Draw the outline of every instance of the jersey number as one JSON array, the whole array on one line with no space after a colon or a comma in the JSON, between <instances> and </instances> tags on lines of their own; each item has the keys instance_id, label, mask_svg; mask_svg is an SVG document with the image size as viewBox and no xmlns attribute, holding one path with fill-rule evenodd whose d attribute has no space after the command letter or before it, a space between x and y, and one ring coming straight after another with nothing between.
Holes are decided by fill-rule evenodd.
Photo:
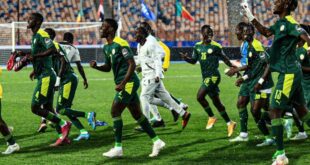
<instances>
[{"instance_id":1,"label":"jersey number","mask_svg":"<svg viewBox=\"0 0 310 165\"><path fill-rule=\"evenodd\" d=\"M201 55L201 60L206 60L206 55L207 57L206 53L207 54L206 52L202 52Z\"/></svg>"}]
</instances>

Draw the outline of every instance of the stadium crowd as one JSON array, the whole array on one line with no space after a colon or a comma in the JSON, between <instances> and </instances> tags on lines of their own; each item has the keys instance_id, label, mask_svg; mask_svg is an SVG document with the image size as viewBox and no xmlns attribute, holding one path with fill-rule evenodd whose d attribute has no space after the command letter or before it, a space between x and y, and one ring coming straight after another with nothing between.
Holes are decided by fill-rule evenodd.
<instances>
[{"instance_id":1,"label":"stadium crowd","mask_svg":"<svg viewBox=\"0 0 310 165\"><path fill-rule=\"evenodd\" d=\"M217 0L201 1L181 0L182 5L187 9L194 18L194 22L176 15L175 6L175 0L162 0L154 1L146 0L145 2L152 12L159 16L156 22L152 22L152 26L156 29L158 37L170 45L176 41L180 44L176 46L190 46L195 42L200 39L199 32L199 27L205 24L209 24L213 27L216 34L214 39L225 46L229 46L229 35L234 31L228 27L227 0ZM66 1L52 0L20 0L18 6L18 1L8 0L0 2L0 23L9 23L13 21L26 21L27 15L30 11L41 11L43 15L46 15L45 22L76 22L80 8L80 1L70 0ZM121 8L122 28L121 36L130 42L134 41L133 34L138 22L147 21L141 14L140 2L136 0L121 0ZM269 25L276 20L276 16L272 17L271 4L272 2L268 0L254 0L253 4L256 4L253 8L254 12L257 16L264 24ZM82 5L84 14L81 20L83 22L94 22L98 21L97 11L99 3L99 0L95 1L83 1ZM101 44L102 42L98 40L97 32L91 32L95 30L91 29L82 32L82 35L74 32L77 38L76 44L84 45L87 44ZM307 0L301 0L297 10L296 18L300 23L309 24L310 19L305 16L310 15L310 2ZM113 6L113 12L116 18L119 13L117 7L118 0L109 0L107 5ZM29 40L27 36L19 35L19 45L27 45ZM266 39L257 33L257 38L261 40L264 45L271 45L271 39ZM11 36L9 34L1 33L1 38L5 35ZM158 8L155 7L157 2Z\"/></svg>"}]
</instances>

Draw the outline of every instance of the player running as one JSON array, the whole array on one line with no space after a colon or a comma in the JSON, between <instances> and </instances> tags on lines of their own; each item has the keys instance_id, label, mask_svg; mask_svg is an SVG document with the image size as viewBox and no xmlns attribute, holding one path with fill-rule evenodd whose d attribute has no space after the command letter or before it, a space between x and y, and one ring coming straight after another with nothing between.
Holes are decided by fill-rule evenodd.
<instances>
[{"instance_id":1,"label":"player running","mask_svg":"<svg viewBox=\"0 0 310 165\"><path fill-rule=\"evenodd\" d=\"M275 24L268 28L262 25L253 15L248 7L248 3L242 3L241 6L243 13L262 35L269 37L274 35L274 40L270 50L270 71L279 73L278 80L272 94L270 108L272 129L276 137L277 151L273 154L274 165L281 161L284 165L288 163L283 144L283 133L282 114L286 108L292 105L295 109L302 120L310 127L310 114L306 108L305 103L302 86L301 85L302 76L301 69L295 54L297 44L300 38L305 41L310 45L310 38L306 32L304 31L290 14L292 12L298 7L298 0L275 0L274 3L273 13L279 16L280 20L277 20Z\"/></svg>"},{"instance_id":2,"label":"player running","mask_svg":"<svg viewBox=\"0 0 310 165\"><path fill-rule=\"evenodd\" d=\"M98 67L96 61L91 61L89 65L93 68L103 72L108 72L112 69L114 76L116 94L113 101L111 109L111 113L114 123L115 146L107 152L103 153L103 156L110 157L110 158L117 157L122 157L123 153L122 146L122 131L123 123L121 115L125 108L127 107L135 120L139 123L142 128L149 136L153 142L153 148L152 153L148 156L152 157L156 157L163 148L165 144L156 134L152 128L148 121L142 113L140 108L139 97L137 93L139 86L139 80L138 76L134 73L136 65L133 58L133 54L129 46L128 42L120 38L115 36L118 26L117 22L113 19L105 19L100 30L101 38L105 38L107 40L107 44L104 46L103 51L105 58L105 64Z\"/></svg>"},{"instance_id":3,"label":"player running","mask_svg":"<svg viewBox=\"0 0 310 165\"><path fill-rule=\"evenodd\" d=\"M161 60L162 56L162 53L156 50L159 46L157 40L153 37L149 35L145 28L139 27L136 31L136 40L138 43L137 51L138 55L136 59L136 63L141 66L142 72L142 85L141 98L140 96L142 107L145 111L150 111L146 109L149 108L151 103L157 105L157 102L162 102L166 103L169 107L173 107L176 112L181 115L183 119L182 124L183 130L187 126L191 113L187 112L173 100L168 92L165 88L161 78L163 78L162 69L162 64ZM155 94L157 97L159 98L155 98Z\"/></svg>"},{"instance_id":4,"label":"player running","mask_svg":"<svg viewBox=\"0 0 310 165\"><path fill-rule=\"evenodd\" d=\"M32 13L28 20L28 24L27 28L30 29L33 33L31 44L31 54L27 59L32 62L34 70L31 74L31 78L34 74L34 78L38 80L33 94L31 108L33 113L37 115L45 118L50 121L51 121L61 128L62 137L61 135L56 142L61 141L61 142L66 141L71 127L71 123L67 122L51 112L53 109L53 97L54 85L56 81L56 76L55 72L52 68L52 55L56 50L54 45L48 34L44 30L40 29L41 25L43 21L43 16L38 13Z\"/></svg>"},{"instance_id":5,"label":"player running","mask_svg":"<svg viewBox=\"0 0 310 165\"><path fill-rule=\"evenodd\" d=\"M56 111L59 114L67 116L73 124L75 126L79 129L80 133L78 137L73 140L75 141L79 141L83 139L88 140L90 137L90 135L79 120L78 117L87 118L90 125L91 125L94 131L96 127L95 122L95 117L96 113L94 112L85 113L85 112L74 110L71 108L72 104L74 98L78 83L78 78L70 64L68 57L69 54L70 57L75 56L75 59L80 59L78 54L76 54L76 48L66 41L62 42L59 45L55 40L54 43L55 47L60 51L56 54L56 58L53 62L60 65L54 65L60 68L54 68L58 71L55 86L59 91L57 102ZM49 34L51 39L54 40L56 34L54 30L50 28L44 29ZM73 42L73 35L70 33L65 33L64 37L65 36L72 35L71 37L66 37L72 39ZM88 85L86 79L84 86L87 87ZM54 145L59 145L62 143L57 143ZM85 73L83 72L85 80Z\"/></svg>"},{"instance_id":6,"label":"player running","mask_svg":"<svg viewBox=\"0 0 310 165\"><path fill-rule=\"evenodd\" d=\"M201 27L201 34L204 39L200 42L196 43L193 52L192 57L190 57L185 53L180 53L183 59L187 62L195 65L198 60L201 67L202 77L203 79L202 84L197 94L197 100L205 110L209 117L207 124L206 129L211 129L214 125L217 119L214 115L210 107L208 102L205 97L208 94L211 99L213 103L224 119L227 125L228 137L231 137L235 128L236 124L235 122L231 120L226 112L225 108L221 101L219 97L219 93L220 91L218 86L221 79L220 74L218 69L219 65L219 60L222 59L227 66L232 67L236 67L230 62L228 58L224 53L220 44L212 40L213 36L213 31L210 25L205 25Z\"/></svg>"},{"instance_id":7,"label":"player running","mask_svg":"<svg viewBox=\"0 0 310 165\"><path fill-rule=\"evenodd\" d=\"M236 68L232 68L225 74L232 76L240 71L244 71L244 75L236 81L236 85L241 86L239 94L237 106L239 110L240 121L241 129L240 135L233 139L230 139L230 142L248 141L247 124L247 112L246 107L249 99L251 103L251 112L256 123L258 127L265 137L265 141L262 143L257 145L258 147L275 144L274 140L270 134L266 125L266 121L261 118L262 114L261 109L264 108L268 110L268 106L269 98L273 84L274 84L270 72L269 73L268 55L262 45L258 40L254 38L255 30L254 26L251 24L242 22L237 25L236 32L237 38L243 42L242 46L246 46L241 48L243 54L246 58L246 63L240 67Z\"/></svg>"}]
</instances>

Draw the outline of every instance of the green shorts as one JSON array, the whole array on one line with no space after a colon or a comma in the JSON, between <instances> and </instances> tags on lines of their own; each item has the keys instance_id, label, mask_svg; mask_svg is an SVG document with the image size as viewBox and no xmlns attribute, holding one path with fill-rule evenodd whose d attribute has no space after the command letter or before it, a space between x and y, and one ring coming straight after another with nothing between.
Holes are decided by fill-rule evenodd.
<instances>
[{"instance_id":1,"label":"green shorts","mask_svg":"<svg viewBox=\"0 0 310 165\"><path fill-rule=\"evenodd\" d=\"M49 104L53 104L54 91L54 87L56 80L56 75L54 71L52 71L48 73L42 73L41 75L37 76L37 83L33 93L32 100L32 106L36 105Z\"/></svg>"},{"instance_id":2,"label":"green shorts","mask_svg":"<svg viewBox=\"0 0 310 165\"><path fill-rule=\"evenodd\" d=\"M296 72L298 73L286 74L280 73L278 77L278 81L275 87L271 97L271 106L270 104L271 109L279 109L284 110L292 104L302 105L305 104L304 96L303 91L301 84L301 81L302 77L301 72Z\"/></svg>"},{"instance_id":3,"label":"green shorts","mask_svg":"<svg viewBox=\"0 0 310 165\"><path fill-rule=\"evenodd\" d=\"M218 96L220 92L219 88L218 86L221 80L221 77L219 76L213 76L211 77L206 77L203 81L201 86L200 89L203 89L207 91L207 93L209 96L210 97Z\"/></svg>"},{"instance_id":4,"label":"green shorts","mask_svg":"<svg viewBox=\"0 0 310 165\"><path fill-rule=\"evenodd\" d=\"M125 89L124 89L121 91L116 93L114 98L114 102L126 104L135 103L139 103L139 97L137 91L139 87L140 82L138 81L140 80L133 80L135 81L130 81L125 85Z\"/></svg>"},{"instance_id":5,"label":"green shorts","mask_svg":"<svg viewBox=\"0 0 310 165\"><path fill-rule=\"evenodd\" d=\"M309 111L310 109L310 80L307 80L303 79L302 82L302 86L304 94L304 96L307 108L308 108Z\"/></svg>"},{"instance_id":6,"label":"green shorts","mask_svg":"<svg viewBox=\"0 0 310 165\"><path fill-rule=\"evenodd\" d=\"M250 97L251 90L250 87L250 83L252 82L248 81L246 81L242 83L240 88L238 96L249 97Z\"/></svg>"},{"instance_id":7,"label":"green shorts","mask_svg":"<svg viewBox=\"0 0 310 165\"><path fill-rule=\"evenodd\" d=\"M71 73L64 76L61 80L57 102L57 106L56 107L57 111L61 110L63 108L69 108L73 105L72 104L74 98L78 83L78 78L76 74L75 73Z\"/></svg>"}]
</instances>

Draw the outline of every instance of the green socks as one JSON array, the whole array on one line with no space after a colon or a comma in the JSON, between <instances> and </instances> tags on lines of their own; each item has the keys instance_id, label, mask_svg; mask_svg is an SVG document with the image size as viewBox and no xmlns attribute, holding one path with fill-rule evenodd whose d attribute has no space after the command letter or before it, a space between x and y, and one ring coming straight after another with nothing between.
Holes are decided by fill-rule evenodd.
<instances>
[{"instance_id":1,"label":"green socks","mask_svg":"<svg viewBox=\"0 0 310 165\"><path fill-rule=\"evenodd\" d=\"M61 119L57 116L54 114L50 112L49 112L47 116L45 118L50 121L52 121L52 122L60 125L61 127L65 125L67 123L65 121Z\"/></svg>"},{"instance_id":2,"label":"green socks","mask_svg":"<svg viewBox=\"0 0 310 165\"><path fill-rule=\"evenodd\" d=\"M141 116L140 119L137 120L137 121L144 131L148 134L151 139L155 138L156 136L156 135L153 129L148 121L145 117L146 116Z\"/></svg>"},{"instance_id":3,"label":"green socks","mask_svg":"<svg viewBox=\"0 0 310 165\"><path fill-rule=\"evenodd\" d=\"M283 142L283 123L281 118L276 118L278 119L273 119L271 120L272 128L273 135L276 137L277 150L282 150L284 149Z\"/></svg>"},{"instance_id":4,"label":"green socks","mask_svg":"<svg viewBox=\"0 0 310 165\"><path fill-rule=\"evenodd\" d=\"M222 116L226 123L230 122L230 119L227 113L225 112L227 111L224 111L220 112L221 117Z\"/></svg>"},{"instance_id":5,"label":"green socks","mask_svg":"<svg viewBox=\"0 0 310 165\"><path fill-rule=\"evenodd\" d=\"M213 117L214 115L210 107L208 106L209 107L205 107L204 109L206 113L207 113L209 117Z\"/></svg>"},{"instance_id":6,"label":"green socks","mask_svg":"<svg viewBox=\"0 0 310 165\"><path fill-rule=\"evenodd\" d=\"M122 119L120 116L118 117L113 118L113 120L114 126L113 124L114 129L115 141L115 146L121 146L122 137L122 133L123 123Z\"/></svg>"},{"instance_id":7,"label":"green socks","mask_svg":"<svg viewBox=\"0 0 310 165\"><path fill-rule=\"evenodd\" d=\"M244 108L238 108L240 120L240 132L247 132L248 115L248 112L246 107L242 107Z\"/></svg>"}]
</instances>

